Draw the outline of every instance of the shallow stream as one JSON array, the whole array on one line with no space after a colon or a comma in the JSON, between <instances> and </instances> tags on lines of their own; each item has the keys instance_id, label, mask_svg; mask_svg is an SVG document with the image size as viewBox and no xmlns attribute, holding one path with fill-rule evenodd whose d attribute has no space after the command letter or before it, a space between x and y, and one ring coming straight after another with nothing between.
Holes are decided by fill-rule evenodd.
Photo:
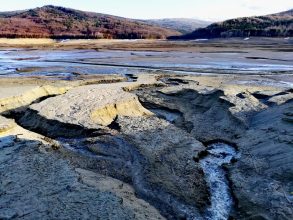
<instances>
[{"instance_id":1,"label":"shallow stream","mask_svg":"<svg viewBox=\"0 0 293 220\"><path fill-rule=\"evenodd\" d=\"M210 190L211 196L211 203L210 207L206 210L205 215L205 219L210 220L225 220L229 219L230 214L233 208L233 203L234 203L228 181L226 177L226 173L222 166L231 163L231 161L239 156L236 151L232 146L222 143L216 143L208 146L208 155L200 161L200 163L205 175L206 181Z\"/></svg>"}]
</instances>

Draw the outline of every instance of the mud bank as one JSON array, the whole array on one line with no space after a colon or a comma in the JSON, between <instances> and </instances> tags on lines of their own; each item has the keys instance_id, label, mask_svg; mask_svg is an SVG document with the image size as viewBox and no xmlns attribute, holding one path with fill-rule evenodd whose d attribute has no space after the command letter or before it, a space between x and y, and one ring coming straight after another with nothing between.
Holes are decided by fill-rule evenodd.
<instances>
[{"instance_id":1,"label":"mud bank","mask_svg":"<svg viewBox=\"0 0 293 220\"><path fill-rule=\"evenodd\" d=\"M200 76L152 75L131 75L134 80L109 84L102 83L72 82L66 90L52 90L52 94L42 93L32 96L30 92L20 92L17 97L5 95L8 104L2 103L0 130L0 167L1 183L0 218L20 218L24 219L45 218L61 218L84 219L92 218L113 219L251 219L259 218L268 219L290 219L293 215L292 208L292 142L292 90L276 86L245 86L234 83L243 80L241 76L230 77ZM214 143L218 141L230 144L238 149L224 144L212 144L206 147L206 143Z\"/></svg>"}]
</instances>

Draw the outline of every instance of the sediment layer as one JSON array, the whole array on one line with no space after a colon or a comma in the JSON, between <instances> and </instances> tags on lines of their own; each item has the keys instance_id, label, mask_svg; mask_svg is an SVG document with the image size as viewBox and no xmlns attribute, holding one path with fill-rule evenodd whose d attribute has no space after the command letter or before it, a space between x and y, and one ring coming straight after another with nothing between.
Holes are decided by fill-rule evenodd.
<instances>
[{"instance_id":1,"label":"sediment layer","mask_svg":"<svg viewBox=\"0 0 293 220\"><path fill-rule=\"evenodd\" d=\"M209 154L204 144L215 142L231 143L241 156L226 164L223 170L227 179L229 191L235 202L229 214L231 218L242 219L256 218L271 219L285 219L293 216L292 205L292 134L292 90L266 87L265 92L263 88L235 86L226 78L187 76L178 77L142 75L134 82L80 86L71 89L39 87L16 97L6 97L1 110L4 116L13 119L0 118L0 174L3 186L3 196L0 200L0 218L11 218L16 217L26 219L50 217L55 218L69 217L74 218L133 219L205 219L206 213L212 203L213 193L200 163ZM31 202L30 198L34 198L36 202Z\"/></svg>"}]
</instances>

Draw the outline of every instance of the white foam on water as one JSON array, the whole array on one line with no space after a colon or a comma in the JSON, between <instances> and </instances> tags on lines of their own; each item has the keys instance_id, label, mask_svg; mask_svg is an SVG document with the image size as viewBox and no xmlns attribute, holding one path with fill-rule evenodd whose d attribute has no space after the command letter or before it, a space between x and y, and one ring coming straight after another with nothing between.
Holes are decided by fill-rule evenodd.
<instances>
[{"instance_id":1,"label":"white foam on water","mask_svg":"<svg viewBox=\"0 0 293 220\"><path fill-rule=\"evenodd\" d=\"M226 173L222 167L225 164L229 164L233 158L239 157L238 156L236 151L233 147L223 143L216 143L218 144L213 144L208 147L208 155L200 161L200 163L205 175L206 181L210 190L211 198L211 204L208 208L205 214L205 219L212 220L226 220L228 219L233 206L233 199L230 191L228 182L226 178Z\"/></svg>"}]
</instances>

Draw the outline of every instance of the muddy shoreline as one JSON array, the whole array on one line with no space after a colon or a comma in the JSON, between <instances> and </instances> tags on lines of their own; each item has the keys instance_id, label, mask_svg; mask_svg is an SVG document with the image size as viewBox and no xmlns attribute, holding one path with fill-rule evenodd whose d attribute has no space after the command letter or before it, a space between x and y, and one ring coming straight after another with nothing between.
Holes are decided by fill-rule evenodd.
<instances>
[{"instance_id":1,"label":"muddy shoreline","mask_svg":"<svg viewBox=\"0 0 293 220\"><path fill-rule=\"evenodd\" d=\"M42 70L31 69L26 76L24 69L32 66L33 59L27 59L28 65L24 65L24 57L43 57L40 51L13 53L19 59L10 64L24 74L8 73L0 79L0 215L0 219L33 219L37 218L48 219L56 218L85 219L93 218L112 219L291 219L293 215L292 178L293 174L292 125L293 105L292 76L290 67L286 72L274 73L274 69L252 74L246 69L224 70L224 74L217 74L220 68L215 68L212 74L204 74L205 67L199 74L180 74L172 67L168 73L161 70L151 71L128 70L130 65L138 65L137 60L145 65L160 61L166 66L178 61L182 66L187 65L177 57L179 50L183 60L188 55L199 64L210 59L217 59L221 63L232 59L247 60L249 65L261 66L265 61L277 65L287 65L290 54L278 54L277 49L292 48L290 44L273 39L265 46L257 40L248 45L234 41L225 49L214 46L224 42L217 42L206 45L180 41L171 46L165 41L104 43L105 47L111 47L110 51L100 51L100 56L113 66L123 64L123 72L110 70L110 74L76 72L69 63L63 62L61 66L45 66L43 61L39 63ZM79 50L79 58L97 64L97 58L92 59L93 50ZM247 52L259 57L269 57L271 60L257 59L246 59ZM225 142L223 151L206 147ZM71 78L64 78L64 68L69 73L75 72ZM152 47L169 53L150 53ZM130 54L135 50L145 50L142 54ZM93 48L92 42L83 42L88 44L84 49ZM85 71L94 70L85 66L79 66ZM77 45L69 41L71 51ZM199 54L205 54L202 61L198 60ZM221 207L225 207L226 213L221 213ZM51 74L38 74L45 71ZM225 148L228 143L232 148ZM212 165L215 160L218 166ZM111 51L120 48L118 52Z\"/></svg>"}]
</instances>

